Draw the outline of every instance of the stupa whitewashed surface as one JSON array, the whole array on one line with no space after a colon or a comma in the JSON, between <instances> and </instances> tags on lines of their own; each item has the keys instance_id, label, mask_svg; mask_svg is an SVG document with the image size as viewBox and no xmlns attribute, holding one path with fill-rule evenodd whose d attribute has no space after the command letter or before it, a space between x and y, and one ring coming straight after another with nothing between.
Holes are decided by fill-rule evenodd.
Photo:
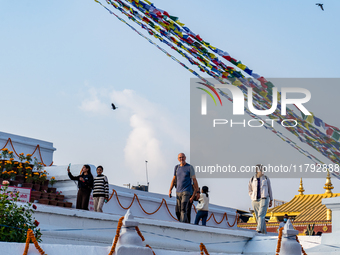
<instances>
[{"instance_id":1,"label":"stupa whitewashed surface","mask_svg":"<svg viewBox=\"0 0 340 255\"><path fill-rule=\"evenodd\" d=\"M48 255L73 254L77 255L94 254L103 255L109 253L116 231L119 219L127 213L127 207L134 201L130 207L130 211L138 225L141 232L145 239L142 245L149 244L157 255L183 254L187 255L200 254L199 244L203 243L211 255L218 254L275 254L277 242L277 234L271 235L258 234L254 231L237 228L237 224L233 224L236 218L236 209L212 205L209 206L210 213L214 213L216 221L211 220L207 227L181 223L174 220L170 213L175 214L175 198L169 198L165 195L129 189L110 184L110 193L114 192L112 198L104 207L104 214L91 211L78 210L74 208L63 208L54 206L37 204L37 209L34 216L39 222L43 233L41 247ZM324 199L324 204L333 211L333 232L319 237L299 236L300 242L308 254L339 254L338 241L340 237L340 198ZM39 144L43 160L47 163L52 162L55 149L51 143L4 133L0 133L0 146L5 144L10 137L15 148L24 153L30 153ZM74 207L77 190L75 183L68 178L66 170L67 166L52 166L44 168L59 181L54 185L65 195L65 199L73 203ZM0 254L16 255L23 253L25 244L0 242ZM29 248L28 255L39 254L32 243ZM80 169L82 165L72 165L71 171L76 174ZM159 208L156 213L149 215L144 212L153 212ZM228 218L219 223L226 213ZM195 215L194 209L192 210L192 219ZM94 173L95 167L91 166Z\"/></svg>"}]
</instances>

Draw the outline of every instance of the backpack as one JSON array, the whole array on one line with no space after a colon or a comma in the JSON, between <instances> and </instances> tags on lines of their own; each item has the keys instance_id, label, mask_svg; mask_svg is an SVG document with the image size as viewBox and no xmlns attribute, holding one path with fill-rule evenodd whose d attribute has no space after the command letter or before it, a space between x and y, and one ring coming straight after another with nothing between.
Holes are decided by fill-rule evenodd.
<instances>
[{"instance_id":1,"label":"backpack","mask_svg":"<svg viewBox=\"0 0 340 255\"><path fill-rule=\"evenodd\" d=\"M177 170L179 166L178 164L175 172L175 174L174 187L177 188Z\"/></svg>"}]
</instances>

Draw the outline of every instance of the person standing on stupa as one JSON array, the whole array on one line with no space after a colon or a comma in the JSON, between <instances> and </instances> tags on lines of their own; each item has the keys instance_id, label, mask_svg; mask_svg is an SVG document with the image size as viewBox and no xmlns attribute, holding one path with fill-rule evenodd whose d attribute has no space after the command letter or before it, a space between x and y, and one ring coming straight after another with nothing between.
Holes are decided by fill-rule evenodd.
<instances>
[{"instance_id":1,"label":"person standing on stupa","mask_svg":"<svg viewBox=\"0 0 340 255\"><path fill-rule=\"evenodd\" d=\"M250 180L248 185L249 195L252 201L252 204L254 211L257 223L257 227L256 232L265 234L267 233L266 228L265 216L267 212L268 206L270 207L272 206L273 196L270 179L263 174L264 167L261 163L256 166L256 174Z\"/></svg>"}]
</instances>

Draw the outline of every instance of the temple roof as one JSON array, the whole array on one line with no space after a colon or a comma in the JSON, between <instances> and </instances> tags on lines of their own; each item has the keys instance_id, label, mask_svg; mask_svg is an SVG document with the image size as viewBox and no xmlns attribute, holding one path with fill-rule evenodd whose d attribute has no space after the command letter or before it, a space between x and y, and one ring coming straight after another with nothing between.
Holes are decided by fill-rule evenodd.
<instances>
[{"instance_id":1,"label":"temple roof","mask_svg":"<svg viewBox=\"0 0 340 255\"><path fill-rule=\"evenodd\" d=\"M306 209L301 212L295 219L295 221L323 221L327 220L327 207L324 205L320 205L320 206L313 208Z\"/></svg>"},{"instance_id":2,"label":"temple roof","mask_svg":"<svg viewBox=\"0 0 340 255\"><path fill-rule=\"evenodd\" d=\"M326 212L327 210L326 206L322 204L322 199L327 198L340 196L340 193L335 193L331 194L324 194L302 195L295 195L291 201L279 206L269 209L266 216L272 216L272 212L274 216L284 216L284 214L288 214L288 216L297 216L294 221L316 221L327 220L327 216Z\"/></svg>"},{"instance_id":3,"label":"temple roof","mask_svg":"<svg viewBox=\"0 0 340 255\"><path fill-rule=\"evenodd\" d=\"M333 185L332 187L331 179L329 173L327 173L325 188L325 194L316 194L304 195L304 190L303 186L302 179L300 180L299 195L295 195L291 201L281 205L268 210L266 216L271 217L270 221L273 222L277 221L277 217L285 216L283 215L287 214L289 216L294 216L296 221L320 221L331 220L327 215L327 207L322 204L322 199L327 198L340 196L340 193L332 193Z\"/></svg>"}]
</instances>

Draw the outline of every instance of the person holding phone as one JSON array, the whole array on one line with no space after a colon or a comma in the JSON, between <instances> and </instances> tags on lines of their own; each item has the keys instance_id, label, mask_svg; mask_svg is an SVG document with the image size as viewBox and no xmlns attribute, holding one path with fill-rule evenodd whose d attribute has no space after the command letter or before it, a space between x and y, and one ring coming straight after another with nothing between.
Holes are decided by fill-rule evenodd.
<instances>
[{"instance_id":1,"label":"person holding phone","mask_svg":"<svg viewBox=\"0 0 340 255\"><path fill-rule=\"evenodd\" d=\"M77 196L76 209L79 209L88 210L89 201L92 189L93 189L93 183L94 181L90 166L85 164L82 168L80 175L76 176L73 176L70 171L70 164L67 169L69 178L72 180L74 180L78 181L78 191Z\"/></svg>"}]
</instances>

